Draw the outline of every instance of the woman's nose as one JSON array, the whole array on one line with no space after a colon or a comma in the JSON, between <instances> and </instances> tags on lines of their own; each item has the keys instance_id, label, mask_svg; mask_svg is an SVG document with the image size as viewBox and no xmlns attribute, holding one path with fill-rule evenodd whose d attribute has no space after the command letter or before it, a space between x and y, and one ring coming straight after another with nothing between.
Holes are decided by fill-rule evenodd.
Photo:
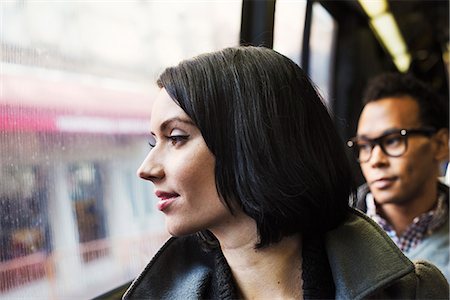
<instances>
[{"instance_id":1,"label":"woman's nose","mask_svg":"<svg viewBox=\"0 0 450 300\"><path fill-rule=\"evenodd\" d=\"M150 152L140 166L137 171L137 176L145 180L149 180L153 182L154 182L163 178L164 176L164 170L162 164L159 162L155 161L154 155Z\"/></svg>"}]
</instances>

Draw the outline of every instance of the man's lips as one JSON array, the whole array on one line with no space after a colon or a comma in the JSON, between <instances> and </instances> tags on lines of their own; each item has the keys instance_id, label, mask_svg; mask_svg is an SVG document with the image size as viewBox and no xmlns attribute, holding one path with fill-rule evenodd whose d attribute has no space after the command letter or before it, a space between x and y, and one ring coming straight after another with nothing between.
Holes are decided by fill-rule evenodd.
<instances>
[{"instance_id":1,"label":"man's lips","mask_svg":"<svg viewBox=\"0 0 450 300\"><path fill-rule=\"evenodd\" d=\"M383 177L372 181L371 186L372 187L378 189L387 189L391 187L395 182L397 179L397 177Z\"/></svg>"},{"instance_id":2,"label":"man's lips","mask_svg":"<svg viewBox=\"0 0 450 300\"><path fill-rule=\"evenodd\" d=\"M156 191L155 193L158 198L160 198L160 199L157 204L157 208L161 211L163 211L180 195L176 193L165 192L161 191Z\"/></svg>"}]
</instances>

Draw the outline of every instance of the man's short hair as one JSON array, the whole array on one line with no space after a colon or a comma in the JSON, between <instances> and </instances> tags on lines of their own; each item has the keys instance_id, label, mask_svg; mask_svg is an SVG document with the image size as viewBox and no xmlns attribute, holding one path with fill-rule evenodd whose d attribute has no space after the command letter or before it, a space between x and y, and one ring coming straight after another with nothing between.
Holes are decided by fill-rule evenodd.
<instances>
[{"instance_id":1,"label":"man's short hair","mask_svg":"<svg viewBox=\"0 0 450 300\"><path fill-rule=\"evenodd\" d=\"M369 83L364 93L363 100L364 105L384 98L399 97L403 97L408 96L416 100L419 106L420 114L420 120L423 124L421 125L433 127L434 129L449 128L449 106L448 99L444 99L441 97L423 82L409 74L391 73L384 73L372 79Z\"/></svg>"}]
</instances>

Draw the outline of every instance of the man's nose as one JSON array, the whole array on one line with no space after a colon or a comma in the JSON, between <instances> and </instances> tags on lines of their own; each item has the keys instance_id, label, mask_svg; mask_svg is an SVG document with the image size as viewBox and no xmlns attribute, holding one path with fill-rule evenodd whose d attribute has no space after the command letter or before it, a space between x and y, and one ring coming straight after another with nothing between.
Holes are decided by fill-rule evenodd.
<instances>
[{"instance_id":1,"label":"man's nose","mask_svg":"<svg viewBox=\"0 0 450 300\"><path fill-rule=\"evenodd\" d=\"M380 145L375 145L372 150L371 156L369 162L370 163L372 167L378 167L386 165L388 162L388 156L384 152Z\"/></svg>"},{"instance_id":2,"label":"man's nose","mask_svg":"<svg viewBox=\"0 0 450 300\"><path fill-rule=\"evenodd\" d=\"M145 180L148 180L154 182L163 178L164 176L164 169L162 163L160 162L156 159L156 155L150 151L149 153L138 169L137 172L137 176Z\"/></svg>"}]
</instances>

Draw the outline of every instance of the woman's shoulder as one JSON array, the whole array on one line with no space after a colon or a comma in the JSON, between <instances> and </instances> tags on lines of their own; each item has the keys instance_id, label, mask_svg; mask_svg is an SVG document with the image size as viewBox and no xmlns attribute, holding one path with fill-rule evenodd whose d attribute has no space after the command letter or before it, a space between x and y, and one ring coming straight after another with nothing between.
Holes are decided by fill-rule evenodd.
<instances>
[{"instance_id":1,"label":"woman's shoulder","mask_svg":"<svg viewBox=\"0 0 450 300\"><path fill-rule=\"evenodd\" d=\"M389 286L378 290L370 296L370 297L381 299L449 299L449 284L443 275L436 266L426 261L414 261L414 271L397 280Z\"/></svg>"},{"instance_id":2,"label":"woman's shoulder","mask_svg":"<svg viewBox=\"0 0 450 300\"><path fill-rule=\"evenodd\" d=\"M432 299L434 295L448 298L448 285L442 274L432 265L426 262L412 262L402 253L391 239L380 227L363 213L355 209L351 209L345 222L326 235L326 244L329 261L335 281L336 291L336 298L359 299L375 295L390 298L419 298L430 295ZM435 282L434 287L429 287Z\"/></svg>"},{"instance_id":3,"label":"woman's shoulder","mask_svg":"<svg viewBox=\"0 0 450 300\"><path fill-rule=\"evenodd\" d=\"M335 255L341 258L345 257L354 262L356 254L360 259L367 258L377 258L386 257L383 261L390 260L385 264L390 265L394 264L395 267L411 271L414 267L412 263L400 250L382 228L362 212L356 209L350 208L346 218L343 223L326 234L326 243L329 254Z\"/></svg>"},{"instance_id":4,"label":"woman's shoulder","mask_svg":"<svg viewBox=\"0 0 450 300\"><path fill-rule=\"evenodd\" d=\"M418 261L414 261L415 268L415 272L419 283L420 289L418 289L418 293L417 298L426 299L438 299L436 298L445 299L449 299L450 296L449 285L446 279L436 266L429 262L421 260L416 260ZM446 292L442 293L444 291L439 287L444 287Z\"/></svg>"}]
</instances>

